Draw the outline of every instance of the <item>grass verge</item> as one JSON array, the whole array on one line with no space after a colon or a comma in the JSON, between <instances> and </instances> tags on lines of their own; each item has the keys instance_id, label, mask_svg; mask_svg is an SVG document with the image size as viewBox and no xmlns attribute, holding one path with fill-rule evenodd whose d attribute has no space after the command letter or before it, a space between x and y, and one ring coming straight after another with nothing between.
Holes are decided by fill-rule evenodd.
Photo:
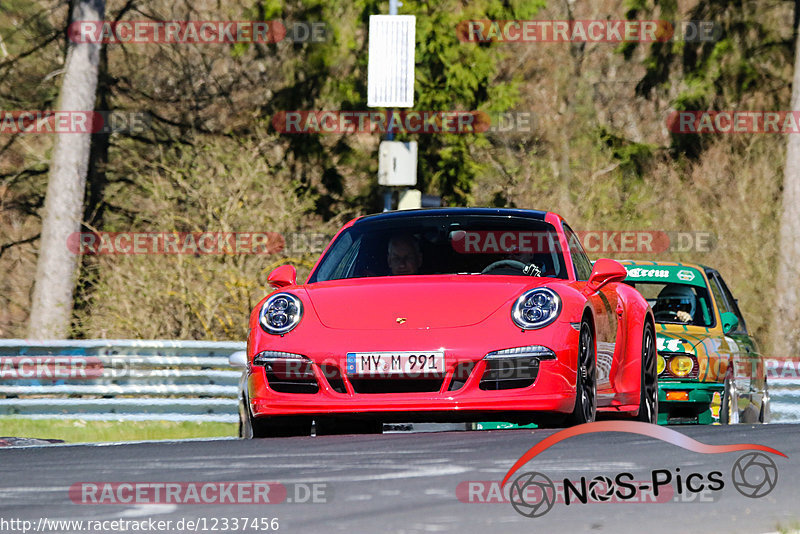
<instances>
[{"instance_id":1,"label":"grass verge","mask_svg":"<svg viewBox=\"0 0 800 534\"><path fill-rule=\"evenodd\" d=\"M69 443L152 440L197 438L220 437L237 436L237 425L233 423L209 422L131 421L101 421L74 419L30 419L15 417L0 417L0 437L20 437L46 439L59 439Z\"/></svg>"}]
</instances>

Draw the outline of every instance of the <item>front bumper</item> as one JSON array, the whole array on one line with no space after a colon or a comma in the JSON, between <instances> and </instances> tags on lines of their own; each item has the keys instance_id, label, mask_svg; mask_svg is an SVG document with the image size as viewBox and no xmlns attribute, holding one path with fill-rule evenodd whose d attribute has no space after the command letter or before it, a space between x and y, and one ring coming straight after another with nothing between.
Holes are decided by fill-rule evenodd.
<instances>
[{"instance_id":1,"label":"front bumper","mask_svg":"<svg viewBox=\"0 0 800 534\"><path fill-rule=\"evenodd\" d=\"M379 418L384 421L479 421L505 413L508 419L523 421L538 413L570 413L574 407L575 393L578 332L567 323L548 327L547 340L533 332L514 331L499 342L499 336L466 336L454 329L446 334L421 331L408 331L401 340L372 335L356 338L351 334L328 331L327 341L303 346L282 343L278 346L259 347L253 351L278 350L305 355L313 362L311 368L317 387L312 392L294 393L277 391L271 384L264 366L253 366L247 371L246 380L247 396L253 417L265 417L287 415L343 415ZM382 392L380 386L365 388L362 380L347 374L346 352L417 350L421 347L442 347L445 354L445 371L431 391L420 392L408 391ZM482 358L489 352L528 345L545 345L556 353L556 359L541 360L532 385L496 390L481 388L481 379L485 377L487 361ZM466 373L462 370L465 365L472 368ZM336 368L339 374L331 373L331 368Z\"/></svg>"},{"instance_id":2,"label":"front bumper","mask_svg":"<svg viewBox=\"0 0 800 534\"><path fill-rule=\"evenodd\" d=\"M711 382L683 381L676 380L674 381L659 381L659 405L658 424L664 425L671 424L712 424L719 421L719 413L721 402L721 397L724 387L723 383ZM667 393L677 394L685 392L688 398L684 400L667 400Z\"/></svg>"}]
</instances>

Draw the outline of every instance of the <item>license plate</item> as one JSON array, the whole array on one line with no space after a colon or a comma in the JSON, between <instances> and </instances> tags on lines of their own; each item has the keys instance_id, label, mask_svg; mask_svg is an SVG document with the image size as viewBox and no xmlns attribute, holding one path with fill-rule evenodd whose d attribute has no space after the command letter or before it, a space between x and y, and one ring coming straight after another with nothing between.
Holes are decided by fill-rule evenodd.
<instances>
[{"instance_id":1,"label":"license plate","mask_svg":"<svg viewBox=\"0 0 800 534\"><path fill-rule=\"evenodd\" d=\"M369 352L347 353L347 375L376 376L399 376L406 377L440 375L444 374L444 351L404 351L400 352Z\"/></svg>"}]
</instances>

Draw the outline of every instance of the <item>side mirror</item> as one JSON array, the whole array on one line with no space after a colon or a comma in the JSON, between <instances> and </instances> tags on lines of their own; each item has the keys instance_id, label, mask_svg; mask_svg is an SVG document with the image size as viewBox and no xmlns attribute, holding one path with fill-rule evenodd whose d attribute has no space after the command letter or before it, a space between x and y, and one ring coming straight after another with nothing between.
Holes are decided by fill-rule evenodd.
<instances>
[{"instance_id":1,"label":"side mirror","mask_svg":"<svg viewBox=\"0 0 800 534\"><path fill-rule=\"evenodd\" d=\"M727 334L728 333L737 329L739 325L739 321L737 316L731 312L725 312L721 314L721 320L723 329L723 333Z\"/></svg>"},{"instance_id":2,"label":"side mirror","mask_svg":"<svg viewBox=\"0 0 800 534\"><path fill-rule=\"evenodd\" d=\"M605 259L600 259L595 262L587 284L586 289L592 292L597 291L605 285L612 282L622 282L627 276L627 272L624 266L615 260Z\"/></svg>"},{"instance_id":3,"label":"side mirror","mask_svg":"<svg viewBox=\"0 0 800 534\"><path fill-rule=\"evenodd\" d=\"M234 367L245 368L247 367L247 353L244 351L237 351L229 354L229 364Z\"/></svg>"},{"instance_id":4,"label":"side mirror","mask_svg":"<svg viewBox=\"0 0 800 534\"><path fill-rule=\"evenodd\" d=\"M296 270L294 266L290 265L283 265L273 270L269 275L267 280L269 285L275 288L281 288L296 284Z\"/></svg>"}]
</instances>

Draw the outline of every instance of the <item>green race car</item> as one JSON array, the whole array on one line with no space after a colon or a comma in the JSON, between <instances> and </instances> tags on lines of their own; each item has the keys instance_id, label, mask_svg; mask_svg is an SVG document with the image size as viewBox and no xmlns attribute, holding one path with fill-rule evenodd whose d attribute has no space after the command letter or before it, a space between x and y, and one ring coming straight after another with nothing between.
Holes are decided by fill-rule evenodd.
<instances>
[{"instance_id":1,"label":"green race car","mask_svg":"<svg viewBox=\"0 0 800 534\"><path fill-rule=\"evenodd\" d=\"M653 308L657 338L659 395L659 424L704 424L765 423L769 421L769 399L763 358L754 339L748 333L744 319L735 300L717 270L700 265L669 262L621 261L629 273L625 282L639 290Z\"/></svg>"}]
</instances>

